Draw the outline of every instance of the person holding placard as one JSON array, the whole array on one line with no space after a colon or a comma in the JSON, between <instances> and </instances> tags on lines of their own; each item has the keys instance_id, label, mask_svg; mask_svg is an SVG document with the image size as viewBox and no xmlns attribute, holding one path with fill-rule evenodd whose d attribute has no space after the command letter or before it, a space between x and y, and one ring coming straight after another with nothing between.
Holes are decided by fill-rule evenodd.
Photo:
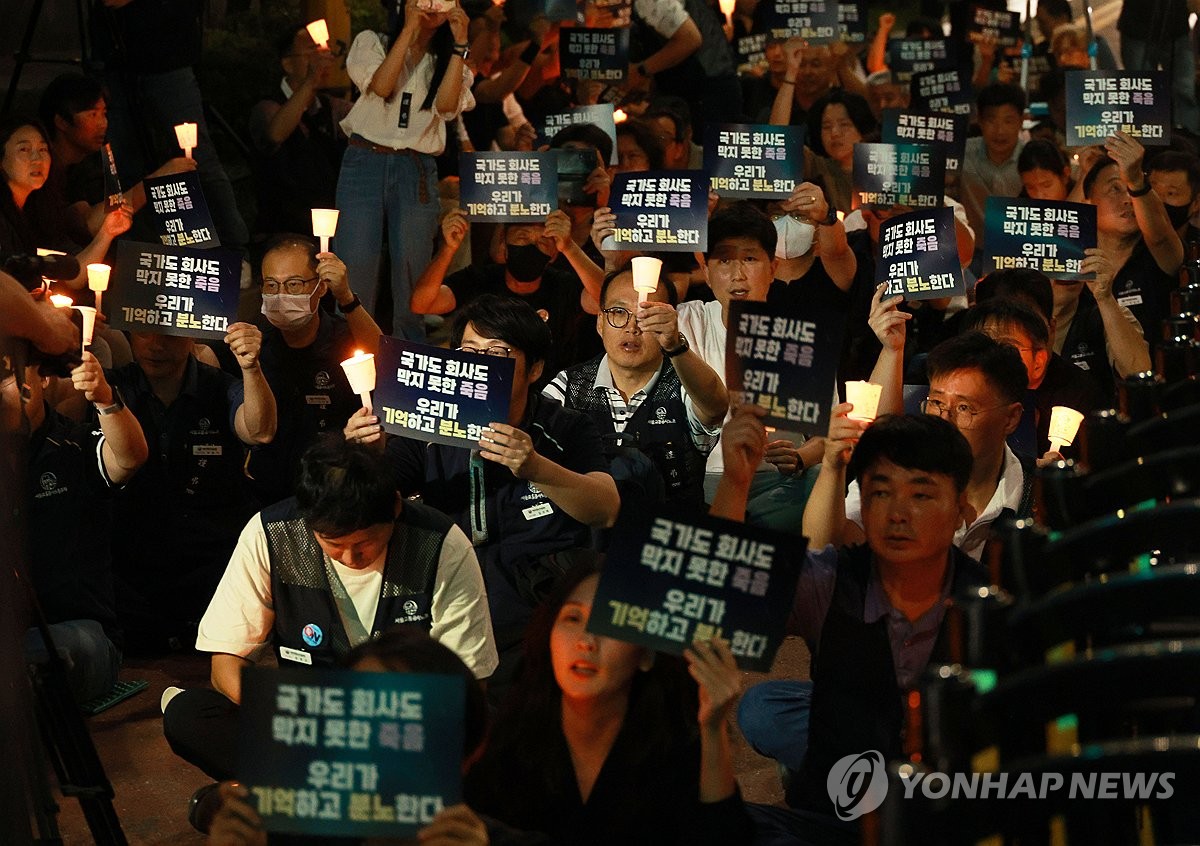
<instances>
[{"instance_id":1,"label":"person holding placard","mask_svg":"<svg viewBox=\"0 0 1200 846\"><path fill-rule=\"evenodd\" d=\"M350 287L346 267L334 253L318 253L311 237L285 234L267 244L262 260L263 338L261 367L277 403L278 430L270 443L251 447L246 469L260 503L268 505L293 494L294 478L303 451L325 433L336 432L361 404L346 381L339 363L359 350L374 354L378 349L381 330ZM318 306L328 291L337 304L337 314Z\"/></svg>"},{"instance_id":2,"label":"person holding placard","mask_svg":"<svg viewBox=\"0 0 1200 846\"><path fill-rule=\"evenodd\" d=\"M786 43L787 70L771 109L768 123L776 125L804 125L814 104L836 86L861 96L866 96L865 84L847 64L835 57L830 47L825 45L811 45L798 38L791 38Z\"/></svg>"},{"instance_id":3,"label":"person holding placard","mask_svg":"<svg viewBox=\"0 0 1200 846\"><path fill-rule=\"evenodd\" d=\"M70 372L71 383L97 411L96 425L71 421L53 409L45 397L53 364L41 356L24 370L23 381L29 391L24 410L30 426L27 503L30 571L39 604L48 624L54 645L67 661L67 680L77 701L83 702L107 693L116 681L121 660L112 571L112 492L127 483L147 459L148 449L141 427L106 380L96 356L84 351L82 363ZM28 659L39 664L46 660L46 647L39 632L31 628L25 639L25 652Z\"/></svg>"},{"instance_id":4,"label":"person holding placard","mask_svg":"<svg viewBox=\"0 0 1200 846\"><path fill-rule=\"evenodd\" d=\"M310 208L334 208L338 175L346 139L339 126L352 104L325 91L338 61L329 49L317 46L306 27L297 24L287 29L277 41L277 52L284 75L277 89L258 102L250 112L249 129L256 153L257 217L254 230L267 234L307 231Z\"/></svg>"},{"instance_id":5,"label":"person holding placard","mask_svg":"<svg viewBox=\"0 0 1200 846\"><path fill-rule=\"evenodd\" d=\"M347 264L351 276L369 285L360 293L365 309L376 315L374 281L378 276L382 233L388 232L394 334L419 341L425 337L422 321L408 307L418 275L429 265L440 210L435 159L446 147L446 125L475 104L471 91L473 75L464 62L468 54L468 17L457 0L448 11L426 11L419 8L416 0L395 0L389 5L393 25L388 35L366 31L356 35L347 58L346 69L362 93L341 126L350 138L338 180L337 207L342 212L342 225L334 246Z\"/></svg>"},{"instance_id":6,"label":"person holding placard","mask_svg":"<svg viewBox=\"0 0 1200 846\"><path fill-rule=\"evenodd\" d=\"M816 102L808 113L805 151L805 176L808 181L820 184L834 209L846 214L852 210L853 147L875 133L879 127L865 98L835 88Z\"/></svg>"},{"instance_id":7,"label":"person holding placard","mask_svg":"<svg viewBox=\"0 0 1200 846\"><path fill-rule=\"evenodd\" d=\"M403 500L373 450L332 435L311 447L304 455L296 496L263 510L246 524L200 625L195 648L212 654L212 689L196 688L182 691L168 701L164 709L164 731L173 751L217 780L235 776L237 712L241 696L241 670L271 649L281 663L329 667L344 659L350 649L380 636L385 629L398 624L418 626L455 652L479 679L491 676L497 662L484 585L476 557L465 535L446 517L424 504Z\"/></svg>"},{"instance_id":8,"label":"person holding placard","mask_svg":"<svg viewBox=\"0 0 1200 846\"><path fill-rule=\"evenodd\" d=\"M976 97L981 136L967 139L960 174L960 198L966 209L969 224L974 232L983 233L986 199L990 196L1017 196L1023 188L1017 163L1024 144L1020 137L1026 102L1025 92L1014 84L994 83L981 89Z\"/></svg>"},{"instance_id":9,"label":"person holding placard","mask_svg":"<svg viewBox=\"0 0 1200 846\"><path fill-rule=\"evenodd\" d=\"M543 395L565 406L592 414L619 456L621 446L645 453L663 480L667 503L702 506L705 460L715 445L728 407L728 392L716 372L683 341L678 329L675 288L668 282L660 282L656 290L646 295L634 289L634 270L626 269L607 275L601 293L601 315L597 315L596 329L604 344L604 354L560 373L543 390Z\"/></svg>"},{"instance_id":10,"label":"person holding placard","mask_svg":"<svg viewBox=\"0 0 1200 846\"><path fill-rule=\"evenodd\" d=\"M259 364L262 334L254 325L233 322L224 338L242 373L241 380L195 359L193 338L146 332L130 332L134 362L111 372L108 379L137 418L154 449L142 471L115 498L115 518L125 529L114 538L114 558L118 589L118 615L132 645L142 651L159 651L187 636L189 626L198 621L216 585L240 529L252 510L244 480L244 447L270 442L277 428L276 402ZM163 567L163 555L170 555L171 567Z\"/></svg>"},{"instance_id":11,"label":"person holding placard","mask_svg":"<svg viewBox=\"0 0 1200 846\"><path fill-rule=\"evenodd\" d=\"M529 627L526 672L497 718L483 757L469 772L464 787L468 805L520 829L545 833L554 842L597 846L625 842L688 846L735 846L752 842L753 830L735 781L728 735L728 717L737 698L741 675L725 640L698 641L685 652L688 672L698 685L698 703L683 687L681 660L591 632L586 630L599 578L596 565L583 562L561 577Z\"/></svg>"},{"instance_id":12,"label":"person holding placard","mask_svg":"<svg viewBox=\"0 0 1200 846\"><path fill-rule=\"evenodd\" d=\"M1097 245L1118 269L1114 276L1113 291L1118 303L1128 308L1141 324L1145 338L1153 347L1160 335L1160 321L1168 315L1170 291L1178 287L1177 273L1185 257L1183 244L1173 226L1162 201L1143 172L1144 147L1136 140L1122 132L1106 139L1107 156L1097 161L1083 179L1084 200L1097 206Z\"/></svg>"}]
</instances>

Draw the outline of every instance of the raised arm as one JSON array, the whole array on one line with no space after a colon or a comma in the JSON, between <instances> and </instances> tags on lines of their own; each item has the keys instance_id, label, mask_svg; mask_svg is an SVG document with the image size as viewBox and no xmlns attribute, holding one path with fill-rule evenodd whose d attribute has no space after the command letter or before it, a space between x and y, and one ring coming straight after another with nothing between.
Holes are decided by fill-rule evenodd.
<instances>
[{"instance_id":1,"label":"raised arm","mask_svg":"<svg viewBox=\"0 0 1200 846\"><path fill-rule=\"evenodd\" d=\"M443 283L453 260L469 231L469 223L461 210L454 209L444 217L442 223L443 243L414 285L410 297L410 310L415 314L444 314L453 310L457 303L453 291Z\"/></svg>"},{"instance_id":2,"label":"raised arm","mask_svg":"<svg viewBox=\"0 0 1200 846\"><path fill-rule=\"evenodd\" d=\"M699 687L698 723L700 732L701 753L698 801L704 803L719 802L734 795L737 789L728 727L729 719L740 693L741 675L727 641L715 637L712 641L697 641L684 653L688 664L688 671Z\"/></svg>"},{"instance_id":3,"label":"raised arm","mask_svg":"<svg viewBox=\"0 0 1200 846\"><path fill-rule=\"evenodd\" d=\"M559 252L565 255L583 285L583 292L580 298L580 306L586 313L595 314L599 311L599 298L604 276L604 270L596 265L576 242L572 236L572 222L569 216L561 210L554 210L546 219L543 237L552 239Z\"/></svg>"},{"instance_id":4,"label":"raised arm","mask_svg":"<svg viewBox=\"0 0 1200 846\"><path fill-rule=\"evenodd\" d=\"M1130 195L1142 237L1160 269L1171 276L1177 272L1185 257L1182 241L1170 221L1161 198L1152 190L1145 193L1140 193L1148 184L1143 169L1144 147L1135 139L1123 132L1118 132L1106 140L1105 147L1111 157L1117 162Z\"/></svg>"},{"instance_id":5,"label":"raised arm","mask_svg":"<svg viewBox=\"0 0 1200 846\"><path fill-rule=\"evenodd\" d=\"M750 486L758 467L762 462L766 447L766 433L762 420L766 413L765 409L755 405L743 405L735 408L732 416L723 428L720 441L724 466L723 472L709 510L710 515L738 522L744 522Z\"/></svg>"},{"instance_id":6,"label":"raised arm","mask_svg":"<svg viewBox=\"0 0 1200 846\"><path fill-rule=\"evenodd\" d=\"M833 408L821 468L805 508L802 523L802 532L809 540L810 549L820 549L830 544L838 546L862 540L861 530L845 519L846 469L855 443L869 424L863 421L853 420L846 416L852 408L851 403L841 403Z\"/></svg>"},{"instance_id":7,"label":"raised arm","mask_svg":"<svg viewBox=\"0 0 1200 846\"><path fill-rule=\"evenodd\" d=\"M904 298L899 295L883 300L883 293L886 289L886 284L880 284L874 293L868 322L882 346L869 381L882 387L877 414L903 413L903 388L904 350L906 335L906 322L914 316L898 309Z\"/></svg>"},{"instance_id":8,"label":"raised arm","mask_svg":"<svg viewBox=\"0 0 1200 846\"><path fill-rule=\"evenodd\" d=\"M1086 282L1096 301L1098 310L1101 316L1108 353L1114 367L1121 378L1152 369L1149 347L1140 325L1127 309L1118 303L1112 292L1114 272L1111 260L1097 248L1088 248L1080 268L1084 273L1095 273L1095 278Z\"/></svg>"},{"instance_id":9,"label":"raised arm","mask_svg":"<svg viewBox=\"0 0 1200 846\"><path fill-rule=\"evenodd\" d=\"M670 359L684 389L691 399L700 420L706 427L715 427L723 420L728 409L729 399L728 392L720 377L697 352L690 348ZM668 303L656 302L641 302L638 307L636 318L643 333L652 335L665 353L678 349L682 344L676 309Z\"/></svg>"},{"instance_id":10,"label":"raised arm","mask_svg":"<svg viewBox=\"0 0 1200 846\"><path fill-rule=\"evenodd\" d=\"M243 375L244 401L235 414L235 430L240 440L247 445L267 444L273 440L277 425L277 411L275 399L259 365L262 337L261 331L250 324L240 322L232 324L224 340L236 358Z\"/></svg>"},{"instance_id":11,"label":"raised arm","mask_svg":"<svg viewBox=\"0 0 1200 846\"><path fill-rule=\"evenodd\" d=\"M124 405L114 413L98 414L97 419L104 438L101 455L108 478L116 485L124 485L148 459L148 446L140 425L133 413ZM103 369L95 356L90 352L84 351L81 364L72 371L71 377L74 388L83 393L86 400L94 404L98 410L114 405L115 396L112 389L105 379Z\"/></svg>"},{"instance_id":12,"label":"raised arm","mask_svg":"<svg viewBox=\"0 0 1200 846\"><path fill-rule=\"evenodd\" d=\"M379 340L383 333L367 309L358 304L346 312L346 308L356 301L357 297L351 289L345 264L332 251L318 254L317 276L326 282L338 305L345 316L356 345L373 354L378 352Z\"/></svg>"}]
</instances>

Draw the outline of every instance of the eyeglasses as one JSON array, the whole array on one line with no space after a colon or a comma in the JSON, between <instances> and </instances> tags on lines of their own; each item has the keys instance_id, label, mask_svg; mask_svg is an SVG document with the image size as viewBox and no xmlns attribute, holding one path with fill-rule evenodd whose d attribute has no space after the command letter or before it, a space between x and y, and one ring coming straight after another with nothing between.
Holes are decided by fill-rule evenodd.
<instances>
[{"instance_id":1,"label":"eyeglasses","mask_svg":"<svg viewBox=\"0 0 1200 846\"><path fill-rule=\"evenodd\" d=\"M495 345L484 348L464 345L457 348L457 351L466 353L477 354L499 357L511 357L512 349L501 345Z\"/></svg>"},{"instance_id":2,"label":"eyeglasses","mask_svg":"<svg viewBox=\"0 0 1200 846\"><path fill-rule=\"evenodd\" d=\"M623 307L611 307L602 310L608 323L612 328L619 329L625 328L628 324L632 316L632 311Z\"/></svg>"},{"instance_id":3,"label":"eyeglasses","mask_svg":"<svg viewBox=\"0 0 1200 846\"><path fill-rule=\"evenodd\" d=\"M945 403L940 400L928 398L920 402L920 408L923 413L939 416L955 424L959 429L964 430L972 428L978 415L1005 406L997 405L984 408L977 408L965 402L950 404Z\"/></svg>"},{"instance_id":4,"label":"eyeglasses","mask_svg":"<svg viewBox=\"0 0 1200 846\"><path fill-rule=\"evenodd\" d=\"M306 279L294 277L281 281L269 278L264 278L262 286L262 294L273 295L280 293L281 288L289 294L294 295L308 293L305 289L308 284L318 280L317 275Z\"/></svg>"}]
</instances>

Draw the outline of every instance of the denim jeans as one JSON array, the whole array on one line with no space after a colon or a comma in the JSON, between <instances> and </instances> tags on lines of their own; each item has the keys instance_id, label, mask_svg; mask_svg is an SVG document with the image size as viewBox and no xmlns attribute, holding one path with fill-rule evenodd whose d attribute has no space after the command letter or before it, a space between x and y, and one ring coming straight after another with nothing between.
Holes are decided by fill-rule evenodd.
<instances>
[{"instance_id":1,"label":"denim jeans","mask_svg":"<svg viewBox=\"0 0 1200 846\"><path fill-rule=\"evenodd\" d=\"M1174 124L1195 132L1200 128L1200 110L1197 105L1195 86L1195 58L1189 35L1183 35L1171 42L1158 43L1142 40L1122 38L1121 43L1122 60L1126 69L1130 71L1151 70L1161 67L1167 70L1172 80L1172 116Z\"/></svg>"},{"instance_id":2,"label":"denim jeans","mask_svg":"<svg viewBox=\"0 0 1200 846\"><path fill-rule=\"evenodd\" d=\"M73 620L49 625L50 634L59 655L66 664L69 685L77 701L84 702L108 692L117 681L122 656L106 635L101 625L93 620ZM35 628L26 631L24 650L27 661L38 664L46 663L49 658L41 633Z\"/></svg>"},{"instance_id":3,"label":"denim jeans","mask_svg":"<svg viewBox=\"0 0 1200 846\"><path fill-rule=\"evenodd\" d=\"M391 267L390 279L394 319L393 335L419 341L425 340L422 318L412 314L409 305L413 285L431 261L440 210L435 160L432 156L421 154L378 153L366 148L349 146L344 154L337 189L337 206L341 214L333 247L347 266L350 281L363 304L373 315L376 310L376 289L383 235L386 225Z\"/></svg>"},{"instance_id":4,"label":"denim jeans","mask_svg":"<svg viewBox=\"0 0 1200 846\"><path fill-rule=\"evenodd\" d=\"M248 228L239 211L231 182L220 161L207 128L200 91L193 70L188 67L164 73L139 75L107 73L101 77L109 91L108 114L109 119L108 140L112 145L123 189L128 189L169 159L184 154L178 147L173 126L186 122L197 123L197 146L193 153L205 198L222 246L243 253L249 238Z\"/></svg>"},{"instance_id":5,"label":"denim jeans","mask_svg":"<svg viewBox=\"0 0 1200 846\"><path fill-rule=\"evenodd\" d=\"M738 726L746 740L759 754L775 759L791 770L800 770L807 749L808 733L813 685L811 681L777 680L759 683L747 689L740 700L737 713Z\"/></svg>"}]
</instances>

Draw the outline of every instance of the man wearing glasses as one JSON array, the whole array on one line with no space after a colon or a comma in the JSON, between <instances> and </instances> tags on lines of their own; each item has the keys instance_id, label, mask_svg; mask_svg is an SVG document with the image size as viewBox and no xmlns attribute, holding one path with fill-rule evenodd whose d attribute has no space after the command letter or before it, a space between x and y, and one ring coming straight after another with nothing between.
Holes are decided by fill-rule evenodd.
<instances>
[{"instance_id":1,"label":"man wearing glasses","mask_svg":"<svg viewBox=\"0 0 1200 846\"><path fill-rule=\"evenodd\" d=\"M566 564L553 555L591 546L591 530L613 525L621 502L606 461L599 431L588 416L544 399L532 389L542 373L552 339L546 324L528 304L503 295L485 294L470 301L457 313L451 344L464 352L515 359L508 420L492 422L474 450L397 437L386 438L383 457L395 474L396 488L407 497L418 493L424 503L452 517L472 541L484 574L500 666L489 685L489 695L498 699L514 674L526 625L534 607ZM377 445L385 439L378 418L362 408L351 417L343 433L348 440Z\"/></svg>"},{"instance_id":2,"label":"man wearing glasses","mask_svg":"<svg viewBox=\"0 0 1200 846\"><path fill-rule=\"evenodd\" d=\"M978 332L970 332L942 342L929 355L927 365L931 390L921 406L923 412L945 418L963 434L971 448L974 464L965 490L972 519L965 521L955 533L954 542L965 554L980 561L994 521L1006 510L1017 516L1028 516L1032 503L1032 467L1026 468L1005 442L1020 422L1028 375L1018 350ZM852 482L843 499L840 489L825 487L819 478L805 509L803 527L812 543L854 544L863 542L861 494L857 484ZM841 415L831 421L830 438L850 437L834 424L864 428L866 424Z\"/></svg>"},{"instance_id":3,"label":"man wearing glasses","mask_svg":"<svg viewBox=\"0 0 1200 846\"><path fill-rule=\"evenodd\" d=\"M728 404L728 393L719 376L690 346L678 328L674 285L664 284L644 298L634 289L632 271L627 267L608 276L601 289L602 312L595 323L605 349L603 355L559 373L542 394L569 408L589 413L597 421L618 455L623 447L639 450L650 459L663 481L667 502L702 506L706 457L716 444Z\"/></svg>"},{"instance_id":4,"label":"man wearing glasses","mask_svg":"<svg viewBox=\"0 0 1200 846\"><path fill-rule=\"evenodd\" d=\"M247 470L261 505L266 506L294 494L294 477L303 451L325 433L336 432L360 405L339 364L357 351L376 353L381 330L351 289L344 264L333 252L317 253L316 245L306 236L284 234L268 245L262 261L262 343L261 366L277 402L279 423L274 441L252 448ZM336 302L338 314L318 306L327 291Z\"/></svg>"}]
</instances>

